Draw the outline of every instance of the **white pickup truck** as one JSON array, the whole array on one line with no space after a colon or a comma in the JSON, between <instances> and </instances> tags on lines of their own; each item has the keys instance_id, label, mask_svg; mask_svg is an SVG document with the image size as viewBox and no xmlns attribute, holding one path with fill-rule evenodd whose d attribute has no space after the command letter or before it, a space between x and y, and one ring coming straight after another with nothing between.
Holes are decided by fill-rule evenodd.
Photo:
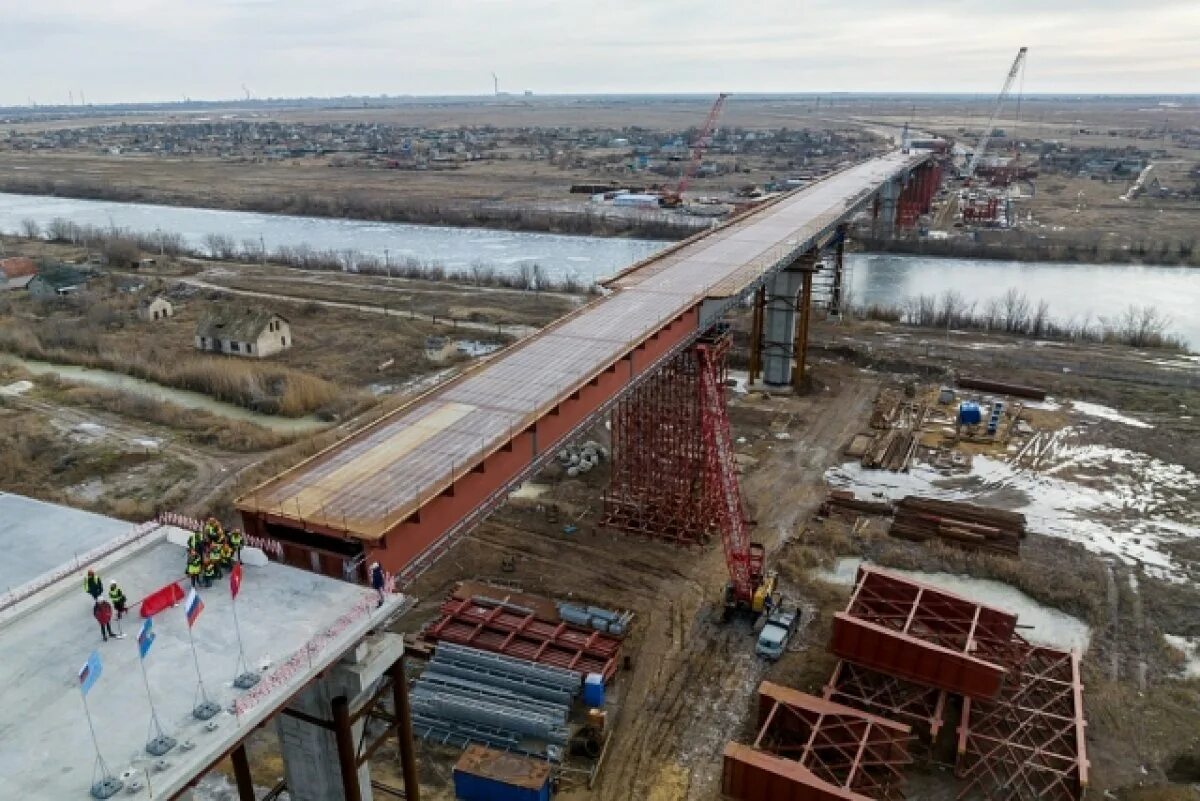
<instances>
[{"instance_id":1,"label":"white pickup truck","mask_svg":"<svg viewBox=\"0 0 1200 801\"><path fill-rule=\"evenodd\" d=\"M759 635L755 649L757 655L773 661L781 657L795 630L798 619L798 610L786 611L780 607L770 613Z\"/></svg>"}]
</instances>

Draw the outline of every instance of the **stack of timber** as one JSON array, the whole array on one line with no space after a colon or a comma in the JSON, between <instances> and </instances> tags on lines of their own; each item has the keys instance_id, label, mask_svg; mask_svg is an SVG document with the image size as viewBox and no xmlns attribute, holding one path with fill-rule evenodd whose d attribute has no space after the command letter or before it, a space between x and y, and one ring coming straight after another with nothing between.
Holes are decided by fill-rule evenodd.
<instances>
[{"instance_id":1,"label":"stack of timber","mask_svg":"<svg viewBox=\"0 0 1200 801\"><path fill-rule=\"evenodd\" d=\"M863 453L861 463L865 469L886 469L892 471L907 471L919 443L920 434L929 410L925 405L909 402L899 402L891 404L881 400L876 406L871 423L872 427L879 427L877 423L886 423L886 428Z\"/></svg>"},{"instance_id":2,"label":"stack of timber","mask_svg":"<svg viewBox=\"0 0 1200 801\"><path fill-rule=\"evenodd\" d=\"M1026 519L1022 514L959 502L943 501L912 496L907 496L896 503L893 523L888 531L891 536L907 540L921 542L936 539L971 550L1014 556L1019 554L1020 540L1026 535Z\"/></svg>"},{"instance_id":3,"label":"stack of timber","mask_svg":"<svg viewBox=\"0 0 1200 801\"><path fill-rule=\"evenodd\" d=\"M889 516L893 515L893 505L887 501L877 501L863 500L856 497L853 492L845 490L831 490L828 495L821 509L822 514L850 513L851 518L859 514Z\"/></svg>"}]
</instances>

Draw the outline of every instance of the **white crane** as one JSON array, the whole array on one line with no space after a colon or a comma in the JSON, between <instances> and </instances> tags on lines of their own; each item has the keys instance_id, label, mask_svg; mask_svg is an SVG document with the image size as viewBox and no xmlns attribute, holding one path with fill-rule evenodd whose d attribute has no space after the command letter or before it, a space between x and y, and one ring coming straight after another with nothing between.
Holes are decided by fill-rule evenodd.
<instances>
[{"instance_id":1,"label":"white crane","mask_svg":"<svg viewBox=\"0 0 1200 801\"><path fill-rule=\"evenodd\" d=\"M991 138L997 120L1004 102L1008 95L1016 78L1024 63L1028 48L1023 46L1019 50L1011 66L987 124L974 151L963 176L965 181L971 180Z\"/></svg>"}]
</instances>

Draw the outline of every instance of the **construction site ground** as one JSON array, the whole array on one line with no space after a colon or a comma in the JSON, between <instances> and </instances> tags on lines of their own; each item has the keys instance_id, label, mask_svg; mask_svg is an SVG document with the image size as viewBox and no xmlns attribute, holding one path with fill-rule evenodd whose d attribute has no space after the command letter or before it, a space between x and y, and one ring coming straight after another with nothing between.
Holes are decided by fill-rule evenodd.
<instances>
[{"instance_id":1,"label":"construction site ground","mask_svg":"<svg viewBox=\"0 0 1200 801\"><path fill-rule=\"evenodd\" d=\"M732 394L731 415L745 495L771 563L780 569L785 596L805 606L804 625L794 648L774 665L756 659L748 623L721 624L718 601L728 573L718 544L687 550L608 531L599 526L604 470L569 479L553 466L419 579L413 591L423 600L402 624L412 634L435 615L441 599L463 578L493 578L538 593L633 610L637 616L624 650L632 665L617 674L611 740L592 792L567 786L563 798L718 799L722 748L728 739L750 739L756 686L763 678L818 693L834 668L826 649L831 612L845 605L849 591L819 577L841 556L859 556L887 566L994 579L1019 589L1039 604L1077 617L1091 627L1091 646L1084 661L1092 789L1133 797L1163 797L1197 779L1200 684L1188 678L1186 656L1166 639L1200 635L1192 612L1200 600L1194 584L1196 508L1200 487L1185 477L1200 469L1200 454L1190 442L1196 426L1179 407L1200 404L1193 362L1090 346L1055 347L1053 359L1017 340L965 336L934 354L918 332L863 326L819 326L812 391L803 396ZM1111 403L1155 428L1090 417L1067 404L1035 413L1031 420L1051 434L1082 427L1087 448L1125 448L1176 466L1180 471L1167 500L1150 512L1185 532L1175 541L1161 543L1176 575L1073 542L1032 530L1017 560L889 539L880 521L813 520L827 489L827 473L849 460L841 453L854 434L865 429L877 391L916 380L936 388L946 367L997 374L999 361L991 345L1012 346L1004 361L1004 379L1047 386L1056 399L1080 398ZM952 778L954 725L947 725L939 742L911 773L912 793L923 798L952 798L957 790ZM448 781L456 750L423 745L423 774L432 798L449 799ZM1069 467L1049 463L1024 469L1069 475ZM1020 509L1026 499L1012 487L1007 504ZM1098 509L1099 523L1122 525ZM892 344L873 347L882 334ZM378 776L392 769L381 759ZM990 502L1004 506L1005 491Z\"/></svg>"}]
</instances>

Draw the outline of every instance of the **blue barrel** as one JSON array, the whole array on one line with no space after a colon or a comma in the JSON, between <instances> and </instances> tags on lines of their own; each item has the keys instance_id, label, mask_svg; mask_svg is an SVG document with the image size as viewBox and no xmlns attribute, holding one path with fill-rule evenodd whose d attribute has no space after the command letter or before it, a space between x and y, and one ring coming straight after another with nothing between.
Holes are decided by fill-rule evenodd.
<instances>
[{"instance_id":1,"label":"blue barrel","mask_svg":"<svg viewBox=\"0 0 1200 801\"><path fill-rule=\"evenodd\" d=\"M958 420L960 425L978 425L982 420L982 413L979 404L974 402L962 402L959 407L959 411Z\"/></svg>"},{"instance_id":2,"label":"blue barrel","mask_svg":"<svg viewBox=\"0 0 1200 801\"><path fill-rule=\"evenodd\" d=\"M582 697L585 704L590 708L599 708L603 707L605 700L605 693L604 680L601 674L593 673L589 673L584 680Z\"/></svg>"}]
</instances>

